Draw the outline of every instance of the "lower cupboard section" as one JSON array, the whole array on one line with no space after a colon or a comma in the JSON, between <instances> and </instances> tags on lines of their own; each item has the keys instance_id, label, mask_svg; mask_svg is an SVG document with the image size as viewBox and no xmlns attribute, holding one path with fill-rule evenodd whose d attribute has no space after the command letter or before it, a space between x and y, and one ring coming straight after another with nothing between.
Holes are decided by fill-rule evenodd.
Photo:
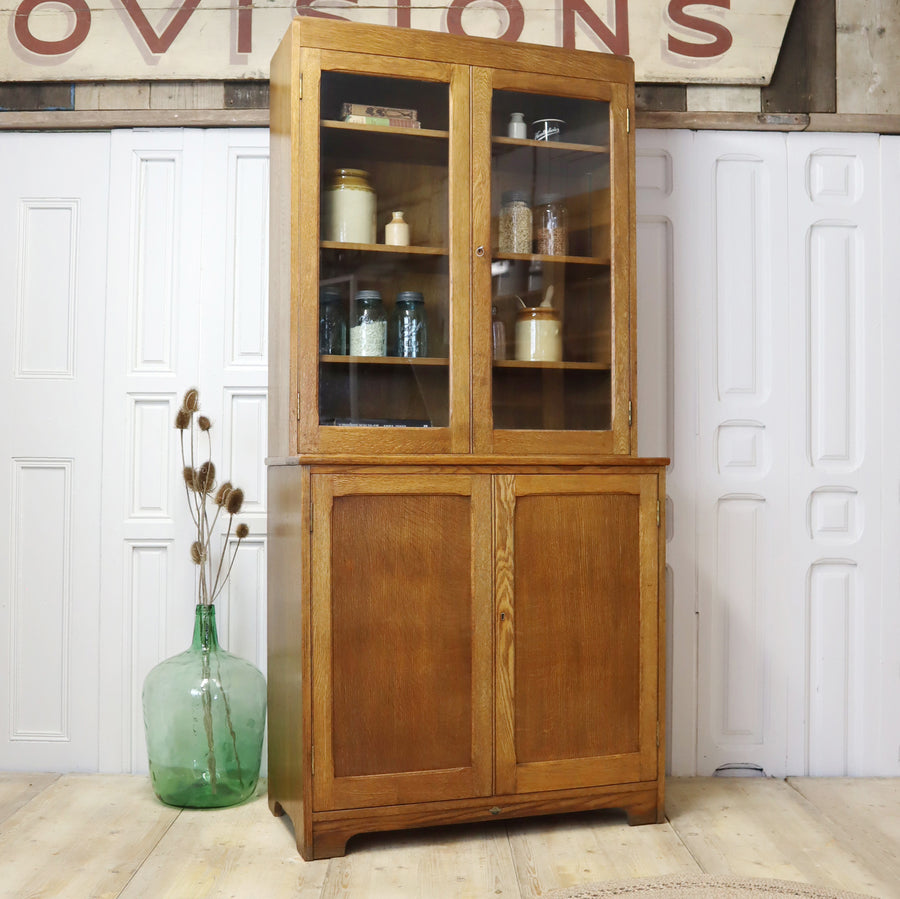
<instances>
[{"instance_id":1,"label":"lower cupboard section","mask_svg":"<svg viewBox=\"0 0 900 899\"><path fill-rule=\"evenodd\" d=\"M291 815L300 852L307 860L343 854L348 838L360 832L619 807L633 824L660 821L663 814L664 705L663 470L659 460L626 459L602 465L438 465L284 464L269 468L269 800L273 812Z\"/></svg>"}]
</instances>

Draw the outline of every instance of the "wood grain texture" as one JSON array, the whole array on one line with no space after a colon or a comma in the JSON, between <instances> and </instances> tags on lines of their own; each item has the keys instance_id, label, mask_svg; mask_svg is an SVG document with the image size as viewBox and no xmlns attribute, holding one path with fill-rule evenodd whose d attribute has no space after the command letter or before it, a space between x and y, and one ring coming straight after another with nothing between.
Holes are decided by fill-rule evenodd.
<instances>
[{"instance_id":1,"label":"wood grain texture","mask_svg":"<svg viewBox=\"0 0 900 899\"><path fill-rule=\"evenodd\" d=\"M345 858L305 863L296 853L287 819L272 818L261 795L237 808L202 812L166 810L176 816L167 833L149 846L144 809L154 803L147 778L127 776L73 776L4 774L0 782L20 796L48 780L68 782L64 792L49 782L34 798L49 792L57 798L23 805L15 815L16 837L0 836L0 896L18 899L30 894L25 874L39 868L65 869L66 878L40 893L45 896L162 897L256 899L260 896L359 897L459 899L497 895L517 899L536 899L554 889L616 879L722 871L722 858L741 871L759 877L784 877L825 887L843 888L885 899L897 899L896 836L890 828L900 819L900 781L893 779L820 779L706 778L669 780L676 803L666 824L630 829L621 813L603 811L515 820L491 820L482 824L360 835L352 840ZM85 809L91 809L90 839L85 840ZM108 883L107 892L94 892L84 884ZM693 850L715 842L721 854ZM792 853L805 867L785 866ZM816 851L825 855L825 863L815 864ZM116 867L118 880L103 880Z\"/></svg>"},{"instance_id":2,"label":"wood grain texture","mask_svg":"<svg viewBox=\"0 0 900 899\"><path fill-rule=\"evenodd\" d=\"M68 776L56 780L4 821L0 835L1 891L4 896L53 896L57 897L118 896L127 884L133 873L144 861L178 816L179 810L165 806L157 800L146 777Z\"/></svg>"},{"instance_id":3,"label":"wood grain texture","mask_svg":"<svg viewBox=\"0 0 900 899\"><path fill-rule=\"evenodd\" d=\"M11 773L0 773L0 824L16 812L58 779L60 775L51 773L27 776Z\"/></svg>"},{"instance_id":4,"label":"wood grain texture","mask_svg":"<svg viewBox=\"0 0 900 899\"><path fill-rule=\"evenodd\" d=\"M767 877L799 881L887 897L897 897L897 882L889 870L873 871L862 866L854 853L840 844L833 830L816 807L804 799L783 780L751 778L713 778L709 779L670 779L667 786L667 812L691 853L705 871L712 874L754 877L763 869Z\"/></svg>"}]
</instances>

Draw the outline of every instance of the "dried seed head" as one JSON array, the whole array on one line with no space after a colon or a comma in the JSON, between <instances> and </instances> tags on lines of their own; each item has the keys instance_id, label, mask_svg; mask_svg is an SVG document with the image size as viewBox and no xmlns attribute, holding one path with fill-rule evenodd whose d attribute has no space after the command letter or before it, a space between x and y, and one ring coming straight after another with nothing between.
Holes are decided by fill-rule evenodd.
<instances>
[{"instance_id":1,"label":"dried seed head","mask_svg":"<svg viewBox=\"0 0 900 899\"><path fill-rule=\"evenodd\" d=\"M208 493L212 491L215 481L215 467L212 461L205 461L198 470L195 484L197 491L201 493Z\"/></svg>"},{"instance_id":2,"label":"dried seed head","mask_svg":"<svg viewBox=\"0 0 900 899\"><path fill-rule=\"evenodd\" d=\"M186 465L183 469L183 478L188 488L192 490L196 489L195 484L197 474L192 467Z\"/></svg>"},{"instance_id":3,"label":"dried seed head","mask_svg":"<svg viewBox=\"0 0 900 899\"><path fill-rule=\"evenodd\" d=\"M190 426L191 418L191 413L182 408L178 410L175 420L175 428L182 431L186 429Z\"/></svg>"},{"instance_id":4,"label":"dried seed head","mask_svg":"<svg viewBox=\"0 0 900 899\"><path fill-rule=\"evenodd\" d=\"M191 557L195 564L199 565L205 562L207 556L203 545L199 540L192 543L190 550Z\"/></svg>"},{"instance_id":5,"label":"dried seed head","mask_svg":"<svg viewBox=\"0 0 900 899\"><path fill-rule=\"evenodd\" d=\"M244 539L249 535L249 528L247 524L242 523L237 526L235 534L240 541Z\"/></svg>"},{"instance_id":6,"label":"dried seed head","mask_svg":"<svg viewBox=\"0 0 900 899\"><path fill-rule=\"evenodd\" d=\"M198 390L194 388L190 388L185 394L183 400L182 409L189 413L196 412L199 408L199 394Z\"/></svg>"},{"instance_id":7,"label":"dried seed head","mask_svg":"<svg viewBox=\"0 0 900 899\"><path fill-rule=\"evenodd\" d=\"M226 500L226 509L229 514L234 515L239 513L242 506L244 496L243 491L239 488L234 488L229 494Z\"/></svg>"},{"instance_id":8,"label":"dried seed head","mask_svg":"<svg viewBox=\"0 0 900 899\"><path fill-rule=\"evenodd\" d=\"M230 481L226 481L221 484L216 493L214 499L215 503L220 506L224 506L226 503L229 495L234 488Z\"/></svg>"},{"instance_id":9,"label":"dried seed head","mask_svg":"<svg viewBox=\"0 0 900 899\"><path fill-rule=\"evenodd\" d=\"M209 418L202 415L198 417L198 426L201 431L208 431L211 427L211 422Z\"/></svg>"}]
</instances>

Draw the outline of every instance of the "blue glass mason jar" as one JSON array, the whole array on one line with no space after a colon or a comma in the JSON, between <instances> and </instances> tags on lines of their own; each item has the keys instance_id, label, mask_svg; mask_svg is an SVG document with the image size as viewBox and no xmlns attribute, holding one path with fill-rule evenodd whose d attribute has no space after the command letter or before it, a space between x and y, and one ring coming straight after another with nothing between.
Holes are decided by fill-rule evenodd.
<instances>
[{"instance_id":1,"label":"blue glass mason jar","mask_svg":"<svg viewBox=\"0 0 900 899\"><path fill-rule=\"evenodd\" d=\"M332 287L322 287L319 294L319 353L325 355L347 355L347 323L346 314L340 291Z\"/></svg>"},{"instance_id":2,"label":"blue glass mason jar","mask_svg":"<svg viewBox=\"0 0 900 899\"><path fill-rule=\"evenodd\" d=\"M394 356L411 358L427 356L427 328L423 293L416 291L402 291L397 295L391 321L391 352Z\"/></svg>"}]
</instances>

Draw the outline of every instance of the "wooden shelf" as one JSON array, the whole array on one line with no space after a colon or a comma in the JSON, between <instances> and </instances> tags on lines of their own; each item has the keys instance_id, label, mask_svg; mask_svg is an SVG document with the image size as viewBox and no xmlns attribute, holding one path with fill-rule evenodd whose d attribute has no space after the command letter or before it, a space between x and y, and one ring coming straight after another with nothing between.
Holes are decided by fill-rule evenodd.
<instances>
[{"instance_id":1,"label":"wooden shelf","mask_svg":"<svg viewBox=\"0 0 900 899\"><path fill-rule=\"evenodd\" d=\"M544 150L553 150L582 153L607 154L611 151L607 145L594 145L556 141L549 141L503 137L504 136L496 136L491 140L495 146L506 147L511 149L529 147Z\"/></svg>"},{"instance_id":2,"label":"wooden shelf","mask_svg":"<svg viewBox=\"0 0 900 899\"><path fill-rule=\"evenodd\" d=\"M492 254L493 260L537 261L551 263L559 263L604 266L610 266L610 259L601 257L569 256L517 253L502 253L495 250Z\"/></svg>"},{"instance_id":3,"label":"wooden shelf","mask_svg":"<svg viewBox=\"0 0 900 899\"><path fill-rule=\"evenodd\" d=\"M595 371L602 372L611 370L610 364L585 362L555 362L508 360L494 360L492 365L496 368L511 369L529 369L562 370Z\"/></svg>"},{"instance_id":4,"label":"wooden shelf","mask_svg":"<svg viewBox=\"0 0 900 899\"><path fill-rule=\"evenodd\" d=\"M449 139L449 131L430 129L401 127L329 120L322 120L320 124L323 129L333 129L341 131L351 131L381 134L389 134L406 137L436 139Z\"/></svg>"},{"instance_id":5,"label":"wooden shelf","mask_svg":"<svg viewBox=\"0 0 900 899\"><path fill-rule=\"evenodd\" d=\"M321 241L320 248L330 250L348 250L403 255L420 255L447 256L449 252L448 248L440 247L418 246L396 246L380 244L368 244L333 241Z\"/></svg>"},{"instance_id":6,"label":"wooden shelf","mask_svg":"<svg viewBox=\"0 0 900 899\"><path fill-rule=\"evenodd\" d=\"M327 364L357 364L397 366L422 366L449 367L449 359L437 357L414 357L380 356L320 355L320 362Z\"/></svg>"}]
</instances>

